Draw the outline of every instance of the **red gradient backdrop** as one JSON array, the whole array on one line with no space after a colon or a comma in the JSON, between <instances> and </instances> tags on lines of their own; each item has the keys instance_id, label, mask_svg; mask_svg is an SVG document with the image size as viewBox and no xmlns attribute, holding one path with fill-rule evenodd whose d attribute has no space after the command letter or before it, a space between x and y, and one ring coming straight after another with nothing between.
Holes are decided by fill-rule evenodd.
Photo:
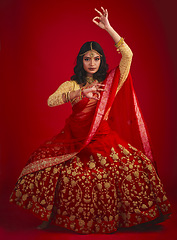
<instances>
[{"instance_id":1,"label":"red gradient backdrop","mask_svg":"<svg viewBox=\"0 0 177 240\"><path fill-rule=\"evenodd\" d=\"M110 69L116 66L120 60L120 56L116 52L113 41L107 33L99 28L91 21L95 14L93 8L103 6L109 10L109 19L112 25L130 46L134 54L131 70L137 95L152 139L154 152L160 175L168 194L172 193L177 181L176 144L177 127L176 106L176 82L175 61L177 53L176 49L175 22L175 1L152 0L144 1L140 0L108 1L104 0L76 1L61 1L1 0L0 4L1 32L1 109L1 156L0 168L1 192L9 195L22 169L31 153L43 142L59 132L71 110L69 104L53 108L47 107L47 97L53 93L62 82L68 80L73 73L73 69L78 51L83 43L91 40L98 41L104 49Z\"/></svg>"}]
</instances>

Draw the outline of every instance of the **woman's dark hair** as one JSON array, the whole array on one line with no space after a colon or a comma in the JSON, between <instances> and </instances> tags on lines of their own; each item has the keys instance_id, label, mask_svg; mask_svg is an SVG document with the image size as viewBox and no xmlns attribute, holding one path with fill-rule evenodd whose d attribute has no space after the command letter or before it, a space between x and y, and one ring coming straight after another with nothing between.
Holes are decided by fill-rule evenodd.
<instances>
[{"instance_id":1,"label":"woman's dark hair","mask_svg":"<svg viewBox=\"0 0 177 240\"><path fill-rule=\"evenodd\" d=\"M97 42L93 41L92 42L88 42L84 43L81 48L77 57L77 60L76 65L74 68L74 72L75 74L70 78L75 81L79 84L86 84L86 74L87 74L83 67L83 55L82 54L86 53L86 52L91 50L91 43L92 43L92 49L97 51L101 56L102 54L101 59L100 66L97 72L93 74L93 78L101 82L105 80L108 69L108 64L106 63L106 59L102 48L101 47ZM82 56L80 56L81 54Z\"/></svg>"}]
</instances>

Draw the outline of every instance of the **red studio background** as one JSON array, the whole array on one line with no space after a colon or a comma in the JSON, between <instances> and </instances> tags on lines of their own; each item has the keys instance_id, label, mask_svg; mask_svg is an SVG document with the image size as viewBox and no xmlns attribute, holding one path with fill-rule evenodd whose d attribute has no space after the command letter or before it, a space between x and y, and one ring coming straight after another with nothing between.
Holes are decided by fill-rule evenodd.
<instances>
[{"instance_id":1,"label":"red studio background","mask_svg":"<svg viewBox=\"0 0 177 240\"><path fill-rule=\"evenodd\" d=\"M176 92L177 88L176 81L177 72L175 68L177 51L176 45L177 39L175 32L176 12L175 1L151 0L146 1L138 0L127 0L121 1L107 0L74 1L70 0L66 1L1 0L0 2L1 70L0 81L1 85L0 101L1 105L1 128L0 165L1 197L5 195L7 200L23 167L31 154L41 143L55 135L61 130L67 117L71 111L71 106L67 104L53 108L47 107L47 99L58 87L62 82L69 80L73 73L76 57L81 46L84 42L92 40L99 42L104 49L110 69L116 66L120 62L120 57L117 53L112 39L105 31L97 27L91 20L96 14L94 7L99 9L101 5L108 9L110 23L126 41L134 53L131 69L135 89L151 136L155 158L157 162L159 173L168 195L173 196L176 192L175 188L177 181L177 139Z\"/></svg>"}]
</instances>

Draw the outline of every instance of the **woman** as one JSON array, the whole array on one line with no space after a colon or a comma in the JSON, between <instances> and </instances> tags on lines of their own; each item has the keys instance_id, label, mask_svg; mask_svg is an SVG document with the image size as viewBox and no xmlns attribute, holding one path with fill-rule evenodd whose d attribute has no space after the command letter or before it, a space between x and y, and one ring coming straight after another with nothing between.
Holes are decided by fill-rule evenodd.
<instances>
[{"instance_id":1,"label":"woman","mask_svg":"<svg viewBox=\"0 0 177 240\"><path fill-rule=\"evenodd\" d=\"M95 9L99 15L92 20L95 24L108 32L113 39L118 50L123 55L118 67L107 74L107 66L104 53L99 44L95 42L86 42L81 48L77 58L77 63L71 81L64 82L48 99L48 105L52 107L71 101L73 112L66 122L64 129L56 136L42 145L33 153L22 172L11 196L10 201L30 211L45 222L38 228L45 228L51 222L79 233L108 233L113 232L122 227L129 227L158 220L163 220L171 213L170 206L154 166L147 130L141 114L133 88L129 72L132 59L132 52L124 41L110 25L108 19L108 11L103 8L101 12Z\"/></svg>"}]
</instances>

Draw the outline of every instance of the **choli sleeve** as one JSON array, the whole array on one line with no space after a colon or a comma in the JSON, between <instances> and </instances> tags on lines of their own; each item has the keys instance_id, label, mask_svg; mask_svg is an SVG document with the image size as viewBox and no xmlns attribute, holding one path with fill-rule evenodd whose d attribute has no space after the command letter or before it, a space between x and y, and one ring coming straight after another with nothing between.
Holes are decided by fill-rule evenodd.
<instances>
[{"instance_id":1,"label":"choli sleeve","mask_svg":"<svg viewBox=\"0 0 177 240\"><path fill-rule=\"evenodd\" d=\"M64 92L66 94L67 92L72 91L74 90L75 82L73 81L67 81L65 82L59 86L59 88L50 96L49 97L47 102L49 107L52 107L60 105L66 103L63 100L62 96Z\"/></svg>"},{"instance_id":2,"label":"choli sleeve","mask_svg":"<svg viewBox=\"0 0 177 240\"><path fill-rule=\"evenodd\" d=\"M119 48L119 50L122 55L122 56L121 60L119 64L120 74L120 78L118 86L117 91L118 92L127 78L127 77L129 73L132 60L133 54L131 50L128 45L124 42Z\"/></svg>"},{"instance_id":3,"label":"choli sleeve","mask_svg":"<svg viewBox=\"0 0 177 240\"><path fill-rule=\"evenodd\" d=\"M129 73L132 60L133 53L132 52L128 45L124 42L123 41L123 45L122 43L118 48L118 52L119 50L122 55L122 56L121 60L119 64L120 73L120 77L119 82L116 93L116 95L121 88L123 84L126 80ZM107 120L108 118L109 113L111 108L109 108L106 113L104 117L104 120Z\"/></svg>"}]
</instances>

